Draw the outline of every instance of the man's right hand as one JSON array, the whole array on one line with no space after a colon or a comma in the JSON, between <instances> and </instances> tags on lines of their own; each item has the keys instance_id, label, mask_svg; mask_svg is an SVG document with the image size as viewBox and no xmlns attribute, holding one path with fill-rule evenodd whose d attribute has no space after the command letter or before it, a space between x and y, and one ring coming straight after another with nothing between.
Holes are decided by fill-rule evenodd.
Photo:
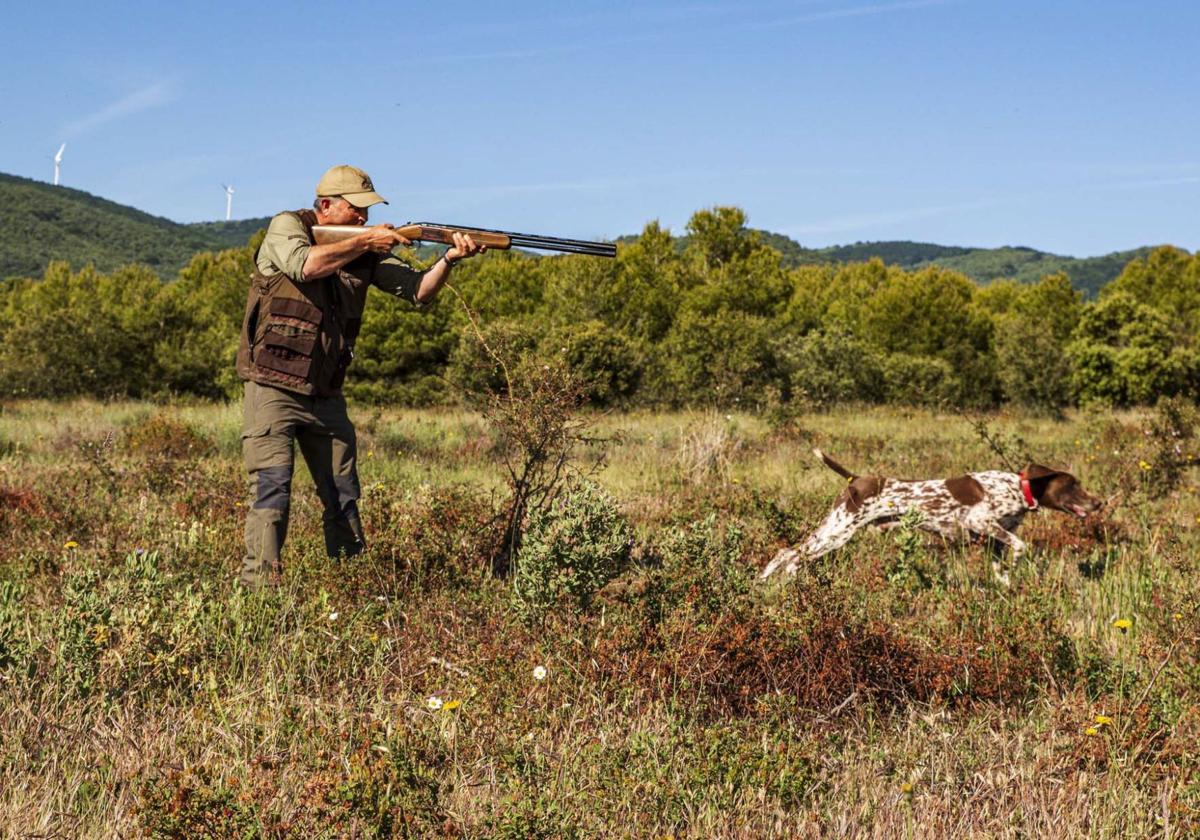
<instances>
[{"instance_id":1,"label":"man's right hand","mask_svg":"<svg viewBox=\"0 0 1200 840\"><path fill-rule=\"evenodd\" d=\"M385 255L391 252L398 245L408 246L412 244L411 240L399 234L391 224L380 224L366 228L361 236L367 250L378 254Z\"/></svg>"}]
</instances>

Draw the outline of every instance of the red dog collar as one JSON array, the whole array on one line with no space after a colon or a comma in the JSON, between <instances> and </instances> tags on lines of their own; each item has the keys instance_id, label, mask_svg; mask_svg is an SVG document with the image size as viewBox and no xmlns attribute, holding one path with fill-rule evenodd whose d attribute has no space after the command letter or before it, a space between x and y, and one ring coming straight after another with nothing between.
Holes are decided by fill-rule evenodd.
<instances>
[{"instance_id":1,"label":"red dog collar","mask_svg":"<svg viewBox=\"0 0 1200 840\"><path fill-rule=\"evenodd\" d=\"M1020 481L1020 485L1025 502L1028 509L1033 510L1038 507L1038 502L1034 497L1031 488L1029 480L1022 471L1019 475Z\"/></svg>"}]
</instances>

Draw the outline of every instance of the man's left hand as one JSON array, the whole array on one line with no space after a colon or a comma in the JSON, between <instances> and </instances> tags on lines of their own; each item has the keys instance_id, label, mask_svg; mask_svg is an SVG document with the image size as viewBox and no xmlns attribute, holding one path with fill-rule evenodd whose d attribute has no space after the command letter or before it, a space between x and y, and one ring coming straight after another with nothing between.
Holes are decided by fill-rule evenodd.
<instances>
[{"instance_id":1,"label":"man's left hand","mask_svg":"<svg viewBox=\"0 0 1200 840\"><path fill-rule=\"evenodd\" d=\"M486 245L481 246L475 243L469 235L455 231L451 233L454 245L444 254L445 259L452 263L471 257L478 253L484 253L487 249Z\"/></svg>"}]
</instances>

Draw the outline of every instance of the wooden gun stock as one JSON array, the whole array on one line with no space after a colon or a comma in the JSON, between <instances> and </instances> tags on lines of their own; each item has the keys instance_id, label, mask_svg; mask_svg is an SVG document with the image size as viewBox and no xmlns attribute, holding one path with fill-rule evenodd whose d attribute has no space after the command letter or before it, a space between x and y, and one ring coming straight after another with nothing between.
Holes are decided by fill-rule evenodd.
<instances>
[{"instance_id":1,"label":"wooden gun stock","mask_svg":"<svg viewBox=\"0 0 1200 840\"><path fill-rule=\"evenodd\" d=\"M469 235L476 243L494 249L506 250L515 247L608 257L616 257L616 246L610 243L566 239L442 224L418 222L396 227L396 232L410 240L453 245L452 233L457 232ZM352 225L318 225L313 227L313 235L317 244L327 244L342 241L362 233L366 228Z\"/></svg>"}]
</instances>

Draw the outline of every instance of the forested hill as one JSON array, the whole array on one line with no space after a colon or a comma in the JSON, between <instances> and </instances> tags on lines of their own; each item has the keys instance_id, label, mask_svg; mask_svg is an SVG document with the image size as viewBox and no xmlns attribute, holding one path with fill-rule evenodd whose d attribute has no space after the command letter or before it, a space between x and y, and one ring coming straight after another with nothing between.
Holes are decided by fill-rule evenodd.
<instances>
[{"instance_id":1,"label":"forested hill","mask_svg":"<svg viewBox=\"0 0 1200 840\"><path fill-rule=\"evenodd\" d=\"M0 173L0 202L9 210L0 229L0 277L39 277L50 260L67 260L77 268L91 262L104 272L133 262L149 265L163 278L171 278L195 253L241 246L269 221L266 217L235 221L182 224L76 190ZM780 252L789 266L819 263L859 262L878 257L886 263L912 269L934 264L959 271L983 284L1004 277L1029 282L1062 270L1076 287L1093 297L1099 288L1117 276L1129 260L1146 255L1149 247L1081 260L1020 247L988 248L954 247L904 241L865 243L810 249L781 234L759 230L762 240ZM683 248L688 238L680 237L678 247Z\"/></svg>"},{"instance_id":2,"label":"forested hill","mask_svg":"<svg viewBox=\"0 0 1200 840\"><path fill-rule=\"evenodd\" d=\"M1014 279L1021 282L1034 282L1046 275L1061 272L1069 277L1073 286L1091 297L1104 285L1119 275L1129 260L1146 256L1152 249L1147 247L1095 257L1077 258L1052 254L1025 247L978 248L956 247L906 241L873 242L814 249L805 248L786 236L760 230L763 241L782 253L788 266L821 263L861 262L878 257L886 263L912 269L935 265L958 271L983 284L999 279Z\"/></svg>"},{"instance_id":3,"label":"forested hill","mask_svg":"<svg viewBox=\"0 0 1200 840\"><path fill-rule=\"evenodd\" d=\"M106 272L125 264L140 263L150 266L163 278L173 278L195 253L244 246L252 234L266 224L266 218L224 223L182 224L67 187L57 187L41 182L0 173L0 206L7 208L0 229L0 277L38 277L51 260L67 260L77 268L89 263Z\"/></svg>"}]
</instances>

